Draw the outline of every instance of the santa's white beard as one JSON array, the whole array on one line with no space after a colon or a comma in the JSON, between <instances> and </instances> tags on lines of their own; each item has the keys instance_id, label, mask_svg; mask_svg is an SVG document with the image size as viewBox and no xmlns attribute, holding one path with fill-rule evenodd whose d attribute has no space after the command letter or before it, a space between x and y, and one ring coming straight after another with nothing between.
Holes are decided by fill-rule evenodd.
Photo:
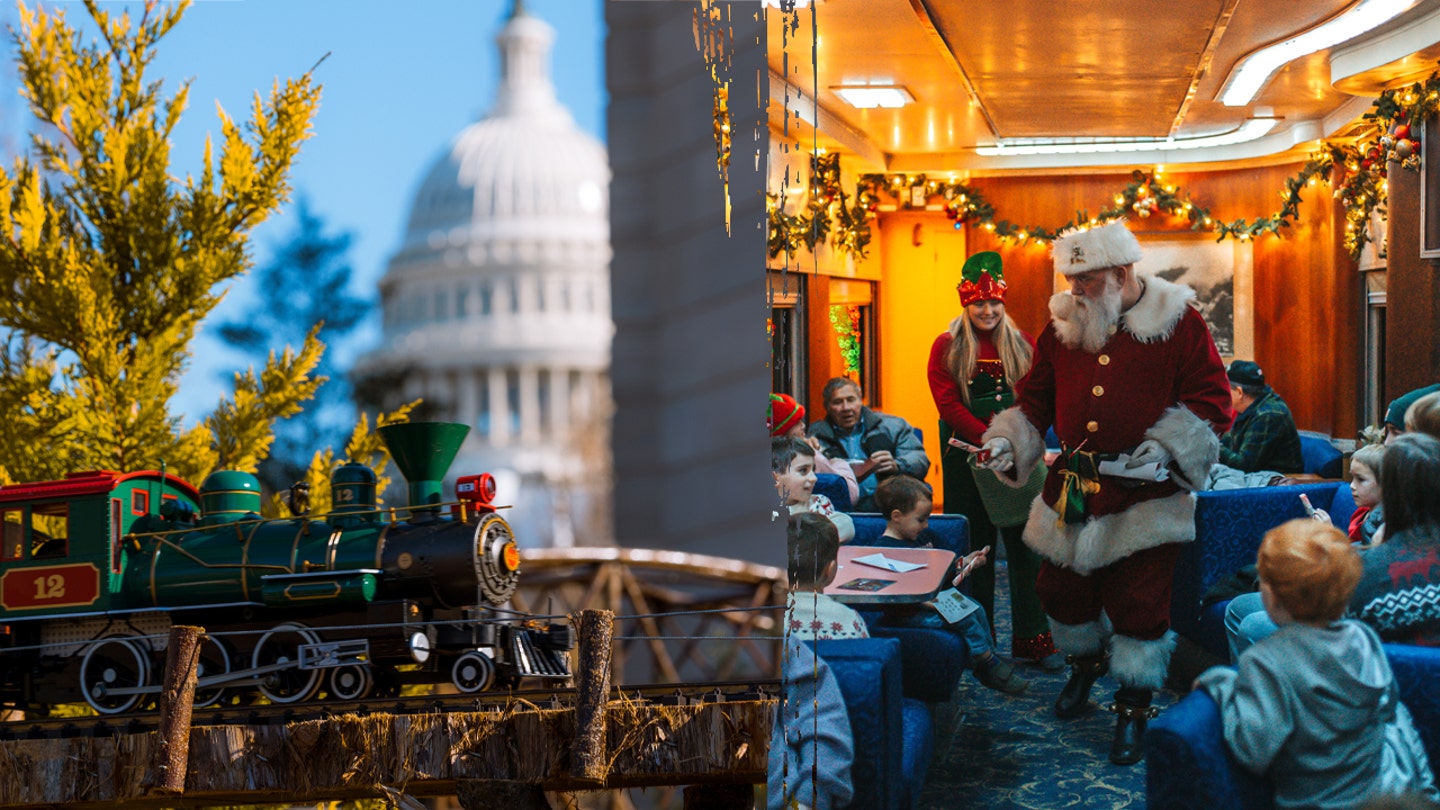
<instances>
[{"instance_id":1,"label":"santa's white beard","mask_svg":"<svg viewBox=\"0 0 1440 810\"><path fill-rule=\"evenodd\" d=\"M1056 296L1051 308L1055 320L1057 336L1067 348L1078 348L1090 354L1098 353L1107 343L1119 321L1122 303L1121 287L1118 281L1110 276L1099 299L1092 299L1077 295L1062 293Z\"/></svg>"}]
</instances>

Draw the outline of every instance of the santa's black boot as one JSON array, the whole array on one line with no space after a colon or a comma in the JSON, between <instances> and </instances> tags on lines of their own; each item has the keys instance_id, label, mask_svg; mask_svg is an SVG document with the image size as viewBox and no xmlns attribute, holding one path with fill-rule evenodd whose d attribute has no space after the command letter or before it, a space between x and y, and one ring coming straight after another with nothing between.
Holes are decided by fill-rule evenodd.
<instances>
[{"instance_id":1,"label":"santa's black boot","mask_svg":"<svg viewBox=\"0 0 1440 810\"><path fill-rule=\"evenodd\" d=\"M1108 672L1108 657L1103 651L1090 655L1067 655L1067 661L1071 666L1071 673L1055 704L1055 713L1057 717L1069 719L1078 716L1088 710L1090 690L1096 680Z\"/></svg>"},{"instance_id":2,"label":"santa's black boot","mask_svg":"<svg viewBox=\"0 0 1440 810\"><path fill-rule=\"evenodd\" d=\"M1140 762L1143 758L1143 740L1148 720L1158 714L1158 710L1150 705L1154 691L1147 689L1122 687L1115 694L1115 702L1108 707L1116 713L1116 728L1109 759L1113 764L1128 766Z\"/></svg>"}]
</instances>

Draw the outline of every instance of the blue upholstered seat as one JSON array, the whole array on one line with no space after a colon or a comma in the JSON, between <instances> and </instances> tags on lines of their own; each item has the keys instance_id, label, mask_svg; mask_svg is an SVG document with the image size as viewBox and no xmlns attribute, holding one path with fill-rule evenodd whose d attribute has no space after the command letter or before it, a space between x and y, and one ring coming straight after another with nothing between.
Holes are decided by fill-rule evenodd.
<instances>
[{"instance_id":1,"label":"blue upholstered seat","mask_svg":"<svg viewBox=\"0 0 1440 810\"><path fill-rule=\"evenodd\" d=\"M1193 692L1149 724L1145 740L1147 771L1147 806L1154 808L1269 808L1273 806L1272 790L1267 781L1244 770L1233 760L1223 739L1218 706L1205 692ZM1385 648L1402 700L1409 709L1433 767L1440 759L1440 649L1385 643Z\"/></svg>"},{"instance_id":2,"label":"blue upholstered seat","mask_svg":"<svg viewBox=\"0 0 1440 810\"><path fill-rule=\"evenodd\" d=\"M945 702L950 699L968 662L969 654L961 640L954 633L936 628L917 628L889 626L882 621L882 611L863 609L862 614L872 637L899 639L901 643L903 690L906 696L933 703ZM937 546L952 551L961 556L969 551L968 521L962 516L933 514L930 519L930 527L937 536ZM854 544L863 545L876 542L883 533L886 525L882 517L874 513L851 513L856 529Z\"/></svg>"},{"instance_id":3,"label":"blue upholstered seat","mask_svg":"<svg viewBox=\"0 0 1440 810\"><path fill-rule=\"evenodd\" d=\"M814 494L823 495L829 499L836 510L848 513L852 506L849 490L843 477L827 473L816 473L816 483L813 490Z\"/></svg>"},{"instance_id":4,"label":"blue upholstered seat","mask_svg":"<svg viewBox=\"0 0 1440 810\"><path fill-rule=\"evenodd\" d=\"M1264 532L1292 518L1304 517L1306 513L1298 495L1305 494L1316 508L1331 508L1335 501L1336 489L1345 486L1334 481L1299 485L1226 490L1198 493L1195 522L1196 540L1183 546L1180 558L1176 566L1171 611L1172 625L1177 632L1222 658L1228 657L1223 624L1223 605L1204 608L1201 599L1211 587L1240 568L1254 563ZM1341 516L1332 512L1332 520L1348 522L1349 514Z\"/></svg>"},{"instance_id":5,"label":"blue upholstered seat","mask_svg":"<svg viewBox=\"0 0 1440 810\"><path fill-rule=\"evenodd\" d=\"M917 806L919 794L924 784L933 748L934 729L930 711L922 702L902 697L900 643L894 639L817 640L811 644L819 656L824 659L836 677L848 708L855 754L851 770L854 797L850 806L856 810L903 810Z\"/></svg>"},{"instance_id":6,"label":"blue upholstered seat","mask_svg":"<svg viewBox=\"0 0 1440 810\"><path fill-rule=\"evenodd\" d=\"M1343 476L1342 464L1343 453L1332 444L1328 436L1308 432L1301 432L1300 438L1303 472L1326 478L1338 479Z\"/></svg>"}]
</instances>

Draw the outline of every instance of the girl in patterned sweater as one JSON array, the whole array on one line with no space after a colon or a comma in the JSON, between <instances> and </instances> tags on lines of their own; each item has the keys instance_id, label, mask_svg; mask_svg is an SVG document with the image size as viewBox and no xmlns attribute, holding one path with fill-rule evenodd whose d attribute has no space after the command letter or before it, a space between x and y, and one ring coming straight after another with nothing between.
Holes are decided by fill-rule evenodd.
<instances>
[{"instance_id":1,"label":"girl in patterned sweater","mask_svg":"<svg viewBox=\"0 0 1440 810\"><path fill-rule=\"evenodd\" d=\"M1387 445L1381 465L1382 499L1385 516L1385 542L1362 552L1363 574L1350 603L1350 613L1375 628L1383 640L1434 646L1440 645L1440 440L1422 433L1406 433Z\"/></svg>"}]
</instances>

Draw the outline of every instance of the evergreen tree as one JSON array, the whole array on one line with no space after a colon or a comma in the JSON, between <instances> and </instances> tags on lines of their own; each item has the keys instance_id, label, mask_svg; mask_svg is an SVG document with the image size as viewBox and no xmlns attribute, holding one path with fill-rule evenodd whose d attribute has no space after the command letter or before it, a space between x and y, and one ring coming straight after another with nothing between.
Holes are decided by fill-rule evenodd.
<instances>
[{"instance_id":1,"label":"evergreen tree","mask_svg":"<svg viewBox=\"0 0 1440 810\"><path fill-rule=\"evenodd\" d=\"M333 348L335 341L349 334L370 311L371 301L353 294L348 287L353 271L344 258L352 241L349 233L326 234L324 221L315 214L302 196L297 207L298 218L294 230L272 260L256 272L261 301L244 319L222 323L219 336L229 345L256 354L277 346L301 343L309 329L317 329L322 341ZM313 372L322 382L312 402L301 412L275 424L275 442L268 457L259 464L258 476L273 491L282 490L302 478L317 447L338 443L355 422L350 386L342 373L337 375L332 353L326 353Z\"/></svg>"},{"instance_id":2,"label":"evergreen tree","mask_svg":"<svg viewBox=\"0 0 1440 810\"><path fill-rule=\"evenodd\" d=\"M253 471L271 447L274 420L297 413L321 382L313 375L325 348L312 328L299 349L273 353L262 371L236 374L236 392L199 425L186 430L168 406L188 359L195 327L217 304L226 284L250 269L249 233L288 199L288 176L302 142L308 137L321 90L309 74L273 85L266 99L256 93L248 122L238 123L219 109L221 140L218 161L207 137L200 176L171 177L171 134L187 103L188 82L169 95L146 74L158 43L179 21L190 2L146 3L138 20L103 12L95 0L83 0L100 36L86 43L61 13L19 6L19 29L13 32L23 96L40 125L31 140L34 158L19 156L8 170L0 166L0 349L0 409L7 417L0 435L0 480L54 480L76 470L167 468L194 482L218 467ZM351 443L356 461L384 463L363 419Z\"/></svg>"}]
</instances>

